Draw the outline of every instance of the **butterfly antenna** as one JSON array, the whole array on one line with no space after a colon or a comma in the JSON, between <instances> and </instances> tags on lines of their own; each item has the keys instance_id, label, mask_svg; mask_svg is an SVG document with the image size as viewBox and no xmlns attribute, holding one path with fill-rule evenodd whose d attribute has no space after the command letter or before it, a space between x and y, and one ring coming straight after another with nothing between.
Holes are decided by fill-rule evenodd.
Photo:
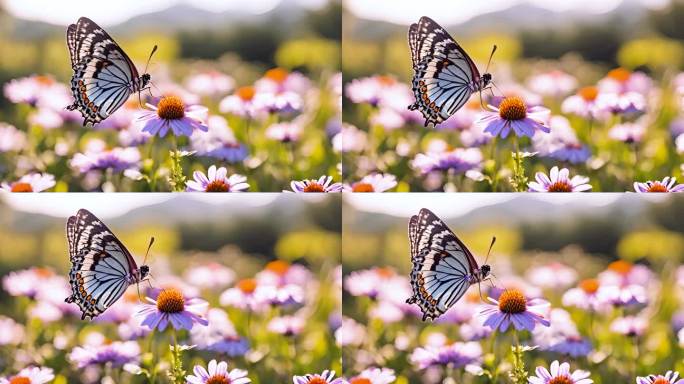
<instances>
[{"instance_id":1,"label":"butterfly antenna","mask_svg":"<svg viewBox=\"0 0 684 384\"><path fill-rule=\"evenodd\" d=\"M491 51L487 66L486 67L485 73L488 73L488 70L492 60L493 56L497 49L497 45L494 45L492 51Z\"/></svg>"},{"instance_id":2,"label":"butterfly antenna","mask_svg":"<svg viewBox=\"0 0 684 384\"><path fill-rule=\"evenodd\" d=\"M152 57L157 50L158 46L156 45L155 45L152 50L149 56L146 64L144 73L147 73L147 70L148 68Z\"/></svg>"},{"instance_id":3,"label":"butterfly antenna","mask_svg":"<svg viewBox=\"0 0 684 384\"><path fill-rule=\"evenodd\" d=\"M144 266L146 263L147 258L150 250L156 238L152 237L151 238L147 249L143 263Z\"/></svg>"},{"instance_id":4,"label":"butterfly antenna","mask_svg":"<svg viewBox=\"0 0 684 384\"><path fill-rule=\"evenodd\" d=\"M496 237L494 235L493 237L488 250L484 264L487 264L487 261L490 255L490 253L496 241Z\"/></svg>"}]
</instances>

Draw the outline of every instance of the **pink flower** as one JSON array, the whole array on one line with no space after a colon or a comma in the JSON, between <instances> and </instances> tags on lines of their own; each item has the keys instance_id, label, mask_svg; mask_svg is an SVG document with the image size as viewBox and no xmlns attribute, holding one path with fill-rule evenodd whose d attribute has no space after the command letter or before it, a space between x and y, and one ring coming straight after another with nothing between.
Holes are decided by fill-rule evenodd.
<instances>
[{"instance_id":1,"label":"pink flower","mask_svg":"<svg viewBox=\"0 0 684 384\"><path fill-rule=\"evenodd\" d=\"M505 139L512 130L519 137L526 136L533 137L537 131L550 132L550 129L545 125L548 118L549 110L541 106L528 107L520 97L514 96L504 98L501 102L498 107L491 107L494 112L485 112L483 116L475 123L484 127L484 132L488 132L493 136L499 136Z\"/></svg>"},{"instance_id":2,"label":"pink flower","mask_svg":"<svg viewBox=\"0 0 684 384\"><path fill-rule=\"evenodd\" d=\"M576 370L574 372L570 373L570 365L566 362L561 364L556 360L551 363L549 371L545 367L539 366L535 370L536 375L528 379L530 384L548 384L557 383L580 384L589 384L593 383L593 380L589 378L590 374L588 371Z\"/></svg>"},{"instance_id":3,"label":"pink flower","mask_svg":"<svg viewBox=\"0 0 684 384\"><path fill-rule=\"evenodd\" d=\"M3 182L0 187L2 191L9 192L41 192L46 190L55 186L56 183L53 175L45 173L31 173L21 177L19 180L11 183Z\"/></svg>"},{"instance_id":4,"label":"pink flower","mask_svg":"<svg viewBox=\"0 0 684 384\"><path fill-rule=\"evenodd\" d=\"M528 85L532 91L542 95L557 97L565 95L574 90L577 86L577 79L574 77L560 70L554 70L548 72L535 75L528 80Z\"/></svg>"},{"instance_id":5,"label":"pink flower","mask_svg":"<svg viewBox=\"0 0 684 384\"><path fill-rule=\"evenodd\" d=\"M47 383L51 381L55 378L52 368L34 367L28 367L23 369L17 374L8 378L0 378L0 384L11 384L15 383L32 384L42 384Z\"/></svg>"},{"instance_id":6,"label":"pink flower","mask_svg":"<svg viewBox=\"0 0 684 384\"><path fill-rule=\"evenodd\" d=\"M211 360L208 365L208 369L196 364L193 370L194 375L190 375L186 376L186 382L190 384L212 384L216 383L239 384L244 384L251 383L251 381L247 376L247 371L238 369L234 369L228 372L228 364L222 360L219 364L216 360Z\"/></svg>"},{"instance_id":7,"label":"pink flower","mask_svg":"<svg viewBox=\"0 0 684 384\"><path fill-rule=\"evenodd\" d=\"M190 75L185 81L185 85L190 91L199 95L214 96L225 94L229 92L234 88L235 82L233 78L217 71L210 70L210 71L201 72Z\"/></svg>"},{"instance_id":8,"label":"pink flower","mask_svg":"<svg viewBox=\"0 0 684 384\"><path fill-rule=\"evenodd\" d=\"M164 137L170 129L175 136L191 136L195 130L208 131L208 128L203 121L206 119L208 108L197 105L188 106L177 96L164 96L159 99L156 105L146 104L147 108L151 110L143 113L137 120L145 123L141 131Z\"/></svg>"},{"instance_id":9,"label":"pink flower","mask_svg":"<svg viewBox=\"0 0 684 384\"><path fill-rule=\"evenodd\" d=\"M590 178L578 175L577 175L572 178L569 178L569 170L566 168L560 169L555 165L551 170L549 176L548 176L542 172L537 172L535 176L536 182L528 182L529 192L581 192L590 190L593 187L588 183Z\"/></svg>"}]
</instances>

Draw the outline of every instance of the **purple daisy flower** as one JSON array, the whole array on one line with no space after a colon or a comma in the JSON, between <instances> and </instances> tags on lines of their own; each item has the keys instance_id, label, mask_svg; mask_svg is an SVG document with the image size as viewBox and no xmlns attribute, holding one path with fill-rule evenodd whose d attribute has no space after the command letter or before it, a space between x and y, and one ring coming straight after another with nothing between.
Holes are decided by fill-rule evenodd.
<instances>
[{"instance_id":1,"label":"purple daisy flower","mask_svg":"<svg viewBox=\"0 0 684 384\"><path fill-rule=\"evenodd\" d=\"M636 382L638 384L684 384L684 379L678 379L679 373L675 371L667 371L665 375L654 375L652 374L645 377L637 377Z\"/></svg>"},{"instance_id":2,"label":"purple daisy flower","mask_svg":"<svg viewBox=\"0 0 684 384\"><path fill-rule=\"evenodd\" d=\"M588 146L578 143L566 143L561 147L552 151L548 156L552 158L560 161L564 161L568 162L572 164L580 164L586 162L591 156L591 152Z\"/></svg>"},{"instance_id":3,"label":"purple daisy flower","mask_svg":"<svg viewBox=\"0 0 684 384\"><path fill-rule=\"evenodd\" d=\"M306 193L332 193L341 192L342 188L342 183L331 183L333 179L332 176L321 176L318 180L314 179L306 179L299 181L291 181L291 191L283 190L283 192Z\"/></svg>"},{"instance_id":4,"label":"purple daisy flower","mask_svg":"<svg viewBox=\"0 0 684 384\"><path fill-rule=\"evenodd\" d=\"M142 131L163 137L171 130L175 136L179 136L184 135L190 137L195 130L208 131L208 128L202 121L206 118L207 108L202 106L195 105L187 107L179 96L164 96L159 99L156 106L149 104L145 104L152 111L147 111L137 119L141 122L145 122Z\"/></svg>"},{"instance_id":5,"label":"purple daisy flower","mask_svg":"<svg viewBox=\"0 0 684 384\"><path fill-rule=\"evenodd\" d=\"M577 175L569 179L569 170L566 168L560 169L555 165L551 170L549 176L548 176L542 172L537 172L535 176L536 182L528 182L529 192L580 192L589 190L593 187L589 184L588 185L589 178L587 177Z\"/></svg>"},{"instance_id":6,"label":"purple daisy flower","mask_svg":"<svg viewBox=\"0 0 684 384\"><path fill-rule=\"evenodd\" d=\"M0 378L0 384L13 384L17 383L22 384L42 384L47 383L51 381L55 378L54 373L52 368L34 367L28 367L23 369L16 375L12 376L8 378Z\"/></svg>"},{"instance_id":7,"label":"purple daisy flower","mask_svg":"<svg viewBox=\"0 0 684 384\"><path fill-rule=\"evenodd\" d=\"M335 371L329 370L325 370L320 374L307 374L303 376L293 376L293 384L349 384L345 379L341 378L334 379Z\"/></svg>"},{"instance_id":8,"label":"purple daisy flower","mask_svg":"<svg viewBox=\"0 0 684 384\"><path fill-rule=\"evenodd\" d=\"M0 190L8 192L40 192L53 187L56 183L53 175L45 173L33 173L22 176L18 181L11 183L2 183L0 186Z\"/></svg>"},{"instance_id":9,"label":"purple daisy flower","mask_svg":"<svg viewBox=\"0 0 684 384\"><path fill-rule=\"evenodd\" d=\"M357 376L351 379L350 382L354 384L389 384L393 383L396 379L395 370L388 368L379 368L371 367L373 368L368 368L363 371Z\"/></svg>"},{"instance_id":10,"label":"purple daisy flower","mask_svg":"<svg viewBox=\"0 0 684 384\"><path fill-rule=\"evenodd\" d=\"M78 170L79 172L84 173L95 170L104 170L111 169L115 172L122 172L129 169L137 169L139 165L141 158L138 148L132 147L123 148L117 147L108 150L105 143L98 139L89 141L85 152L75 154L70 162L70 166Z\"/></svg>"},{"instance_id":11,"label":"purple daisy flower","mask_svg":"<svg viewBox=\"0 0 684 384\"><path fill-rule=\"evenodd\" d=\"M550 346L549 346L548 350L570 356L574 358L588 356L593 349L591 341L576 335L570 335Z\"/></svg>"},{"instance_id":12,"label":"purple daisy flower","mask_svg":"<svg viewBox=\"0 0 684 384\"><path fill-rule=\"evenodd\" d=\"M295 142L299 140L301 135L303 132L303 127L300 121L295 120L288 122L283 122L270 125L266 130L265 134L268 138L285 143Z\"/></svg>"},{"instance_id":13,"label":"purple daisy flower","mask_svg":"<svg viewBox=\"0 0 684 384\"><path fill-rule=\"evenodd\" d=\"M186 182L186 191L193 192L240 192L249 188L249 184L245 182L247 179L244 175L234 174L227 178L227 170L224 166L217 169L215 165L212 165L208 170L206 175L198 170L193 173L194 180Z\"/></svg>"},{"instance_id":14,"label":"purple daisy flower","mask_svg":"<svg viewBox=\"0 0 684 384\"><path fill-rule=\"evenodd\" d=\"M271 332L286 336L296 336L300 334L303 330L305 325L305 320L298 316L282 316L273 318L268 324L267 329Z\"/></svg>"},{"instance_id":15,"label":"purple daisy flower","mask_svg":"<svg viewBox=\"0 0 684 384\"><path fill-rule=\"evenodd\" d=\"M479 148L457 148L453 150L441 152L432 151L425 154L420 153L414 159L411 164L413 168L417 169L423 174L438 171L449 171L457 173L464 173L470 170L479 168L483 160L482 153Z\"/></svg>"},{"instance_id":16,"label":"purple daisy flower","mask_svg":"<svg viewBox=\"0 0 684 384\"><path fill-rule=\"evenodd\" d=\"M122 342L117 341L109 344L105 343L98 345L88 345L75 347L69 355L69 360L77 365L79 369L89 366L98 366L108 364L114 367L122 367L128 363L134 363L138 361L140 354L140 347L136 341L130 341Z\"/></svg>"},{"instance_id":17,"label":"purple daisy flower","mask_svg":"<svg viewBox=\"0 0 684 384\"><path fill-rule=\"evenodd\" d=\"M512 129L518 138L524 136L533 137L536 131L550 132L550 130L545 124L550 111L546 108L538 106L528 108L524 101L519 96L505 97L500 103L498 107L491 106L494 112L488 112L475 123L484 126L484 132L488 132L493 136L499 136L506 139Z\"/></svg>"},{"instance_id":18,"label":"purple daisy flower","mask_svg":"<svg viewBox=\"0 0 684 384\"><path fill-rule=\"evenodd\" d=\"M635 122L633 123L625 123L616 125L611 128L608 134L610 138L626 143L637 143L641 142L646 132L646 127L643 123L639 122Z\"/></svg>"},{"instance_id":19,"label":"purple daisy flower","mask_svg":"<svg viewBox=\"0 0 684 384\"><path fill-rule=\"evenodd\" d=\"M589 378L591 372L580 370L576 370L571 373L570 370L570 366L567 362L561 363L556 360L551 363L549 371L545 367L539 366L535 370L536 376L528 378L530 384L550 384L554 383L575 384L589 384L593 383L593 380Z\"/></svg>"},{"instance_id":20,"label":"purple daisy flower","mask_svg":"<svg viewBox=\"0 0 684 384\"><path fill-rule=\"evenodd\" d=\"M219 363L215 360L211 360L206 369L200 365L195 365L193 371L194 375L190 375L186 376L186 382L190 384L242 384L251 383L251 379L247 377L247 371L238 369L234 369L228 372L228 364L223 361Z\"/></svg>"},{"instance_id":21,"label":"purple daisy flower","mask_svg":"<svg viewBox=\"0 0 684 384\"><path fill-rule=\"evenodd\" d=\"M637 182L634 183L634 188L637 193L650 193L654 192L656 193L669 192L676 193L680 192L684 192L684 184L676 184L676 177L666 177L661 181L648 181L643 183Z\"/></svg>"},{"instance_id":22,"label":"purple daisy flower","mask_svg":"<svg viewBox=\"0 0 684 384\"><path fill-rule=\"evenodd\" d=\"M196 131L191 137L191 147L198 155L211 157L224 160L230 163L237 163L242 161L248 157L249 152L247 146L237 141L233 132L225 118L218 116L212 116L207 119L208 132L200 132Z\"/></svg>"},{"instance_id":23,"label":"purple daisy flower","mask_svg":"<svg viewBox=\"0 0 684 384\"><path fill-rule=\"evenodd\" d=\"M415 349L409 358L412 364L416 365L420 369L425 369L434 366L448 366L458 369L473 364L479 364L482 358L482 348L478 342L467 342L465 343L457 342L449 345L420 347Z\"/></svg>"},{"instance_id":24,"label":"purple daisy flower","mask_svg":"<svg viewBox=\"0 0 684 384\"><path fill-rule=\"evenodd\" d=\"M5 152L14 151L18 151L24 148L27 142L27 137L25 133L17 129L12 125L0 122L0 153Z\"/></svg>"},{"instance_id":25,"label":"purple daisy flower","mask_svg":"<svg viewBox=\"0 0 684 384\"><path fill-rule=\"evenodd\" d=\"M647 320L642 317L638 316L626 316L624 317L620 317L616 319L611 323L610 328L611 331L625 336L636 337L641 336L646 330L648 326Z\"/></svg>"},{"instance_id":26,"label":"purple daisy flower","mask_svg":"<svg viewBox=\"0 0 684 384\"><path fill-rule=\"evenodd\" d=\"M550 305L547 301L540 299L535 299L529 300L524 296L522 292L516 289L509 289L502 292L498 300L490 298L490 304L480 311L480 316L485 318L483 324L501 332L505 332L511 324L518 330L527 330L532 331L538 323L548 327L550 323L546 318L543 312Z\"/></svg>"},{"instance_id":27,"label":"purple daisy flower","mask_svg":"<svg viewBox=\"0 0 684 384\"><path fill-rule=\"evenodd\" d=\"M202 315L206 311L208 304L206 301L196 298L188 298L183 295L181 291L175 288L167 288L160 290L155 290L156 295L154 299L147 297L148 304L143 304L135 316L142 319L141 325L146 326L151 329L157 329L163 332L169 323L176 329L184 329L191 330L196 322L205 326L209 323Z\"/></svg>"},{"instance_id":28,"label":"purple daisy flower","mask_svg":"<svg viewBox=\"0 0 684 384\"><path fill-rule=\"evenodd\" d=\"M347 192L384 192L395 187L397 185L396 176L389 174L382 174L374 173L364 177L359 181L350 185L345 185L343 189Z\"/></svg>"}]
</instances>

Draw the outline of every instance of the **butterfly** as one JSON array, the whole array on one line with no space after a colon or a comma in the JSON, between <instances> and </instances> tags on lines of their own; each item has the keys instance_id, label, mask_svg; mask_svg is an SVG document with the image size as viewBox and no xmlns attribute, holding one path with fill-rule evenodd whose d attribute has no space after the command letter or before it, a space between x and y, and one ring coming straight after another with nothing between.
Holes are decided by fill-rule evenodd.
<instances>
[{"instance_id":1,"label":"butterfly","mask_svg":"<svg viewBox=\"0 0 684 384\"><path fill-rule=\"evenodd\" d=\"M469 250L444 222L428 209L422 208L419 213L410 218L408 231L413 268L410 276L413 294L406 302L410 304L417 303L421 309L423 314L422 321L435 319L443 314L462 297L471 285L482 282L489 277L490 265L479 266Z\"/></svg>"},{"instance_id":2,"label":"butterfly","mask_svg":"<svg viewBox=\"0 0 684 384\"><path fill-rule=\"evenodd\" d=\"M130 285L143 281L149 276L149 268L146 264L138 267L131 254L103 222L86 209L80 209L76 215L68 218L66 228L69 254L72 265L69 275L69 281L73 294L64 300L68 303L76 303L82 312L82 320L91 320L102 313L119 299Z\"/></svg>"},{"instance_id":3,"label":"butterfly","mask_svg":"<svg viewBox=\"0 0 684 384\"><path fill-rule=\"evenodd\" d=\"M481 76L475 64L466 52L443 28L430 18L425 16L409 27L408 37L412 58L414 74L412 82L412 89L415 96L416 102L408 107L411 110L419 110L424 115L426 128L430 123L436 125L442 123L462 107L469 99L472 93L486 89L493 77L487 72ZM495 45L492 55L496 49Z\"/></svg>"},{"instance_id":4,"label":"butterfly","mask_svg":"<svg viewBox=\"0 0 684 384\"><path fill-rule=\"evenodd\" d=\"M65 107L69 110L78 110L84 118L83 127L89 123L96 124L107 118L123 105L132 93L144 90L152 77L146 73L140 76L135 66L129 57L107 33L93 21L85 17L81 17L76 24L69 25L67 29L67 44L71 59L71 63L74 73L71 80L71 90L75 100L73 104ZM157 50L155 46L150 57Z\"/></svg>"}]
</instances>

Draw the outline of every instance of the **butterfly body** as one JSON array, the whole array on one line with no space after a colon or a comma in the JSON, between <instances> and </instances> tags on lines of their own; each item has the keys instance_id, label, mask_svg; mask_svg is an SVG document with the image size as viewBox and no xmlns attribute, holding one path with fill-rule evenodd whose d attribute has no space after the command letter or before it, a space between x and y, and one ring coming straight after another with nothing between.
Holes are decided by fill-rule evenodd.
<instances>
[{"instance_id":1,"label":"butterfly body","mask_svg":"<svg viewBox=\"0 0 684 384\"><path fill-rule=\"evenodd\" d=\"M412 82L412 88L416 102L408 107L411 110L419 110L425 118L425 126L439 124L446 120L463 106L474 92L478 92L486 88L490 83L493 77L488 73L481 75L473 61L463 49L446 31L434 21L427 17L422 17L419 22L411 25L409 29L409 45L411 50L414 74Z\"/></svg>"},{"instance_id":2,"label":"butterfly body","mask_svg":"<svg viewBox=\"0 0 684 384\"><path fill-rule=\"evenodd\" d=\"M410 304L418 304L423 314L423 321L435 319L443 314L462 297L470 286L485 281L490 275L490 265L479 266L468 249L446 225L443 221L427 209L421 209L418 215L411 217L409 224L409 237L413 267L410 275L413 294L406 302Z\"/></svg>"},{"instance_id":3,"label":"butterfly body","mask_svg":"<svg viewBox=\"0 0 684 384\"><path fill-rule=\"evenodd\" d=\"M75 216L68 217L67 226L67 237L70 259L72 265L69 275L72 294L64 300L69 303L76 303L82 311L82 319L92 319L103 312L119 299L130 285L142 282L149 276L149 267L145 265L138 267L129 251L125 247L107 227L100 220L87 210L81 208Z\"/></svg>"},{"instance_id":4,"label":"butterfly body","mask_svg":"<svg viewBox=\"0 0 684 384\"><path fill-rule=\"evenodd\" d=\"M123 105L131 94L145 89L151 78L149 74L144 74L140 76L135 66L129 57L105 31L90 19L81 17L76 24L71 24L67 30L67 44L70 53L72 68L74 72L71 81L71 90L74 97L74 103L68 106L67 110L78 110L84 118L84 126L89 123L95 124L107 118Z\"/></svg>"}]
</instances>

